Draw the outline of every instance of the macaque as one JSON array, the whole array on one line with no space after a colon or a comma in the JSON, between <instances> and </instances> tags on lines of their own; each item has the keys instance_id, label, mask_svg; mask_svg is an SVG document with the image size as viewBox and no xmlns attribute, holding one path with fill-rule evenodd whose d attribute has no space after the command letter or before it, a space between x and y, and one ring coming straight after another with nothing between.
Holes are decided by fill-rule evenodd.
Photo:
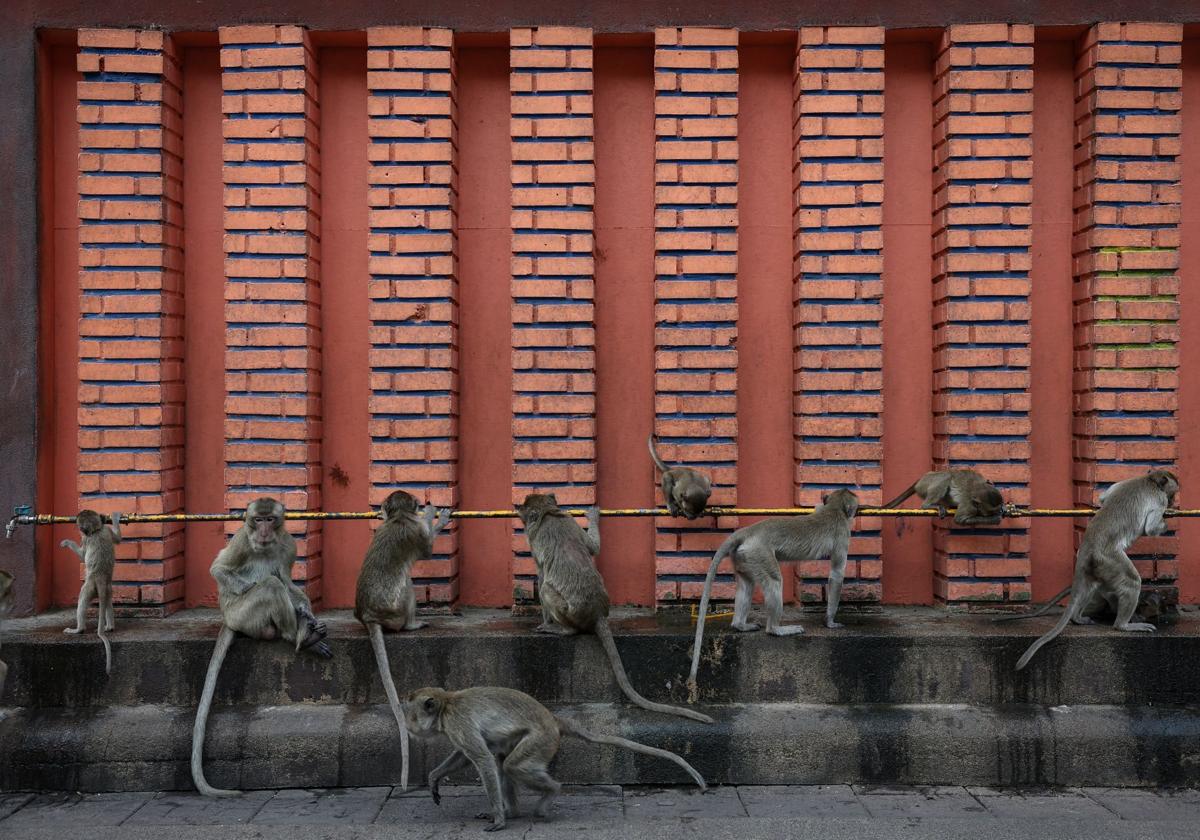
<instances>
[{"instance_id":1,"label":"macaque","mask_svg":"<svg viewBox=\"0 0 1200 840\"><path fill-rule=\"evenodd\" d=\"M956 508L954 523L964 526L993 525L1000 523L1003 515L1004 501L999 491L979 473L968 469L951 469L927 473L893 500L880 507L887 509L896 507L915 493L921 497L926 508L936 508L940 517L946 517L948 505Z\"/></svg>"},{"instance_id":2,"label":"macaque","mask_svg":"<svg viewBox=\"0 0 1200 840\"><path fill-rule=\"evenodd\" d=\"M112 582L115 566L115 545L121 542L120 522L122 514L116 513L111 514L112 526L106 526L103 517L95 511L86 509L79 512L75 520L82 536L82 546L70 540L63 540L60 545L73 551L85 564L85 578L79 595L76 612L76 627L63 629L66 634L79 634L84 632L87 607L93 597L97 599L97 633L104 646L106 661L106 674L110 674L112 661L111 645L107 633L115 629Z\"/></svg>"},{"instance_id":3,"label":"macaque","mask_svg":"<svg viewBox=\"0 0 1200 840\"><path fill-rule=\"evenodd\" d=\"M708 477L691 468L682 466L670 467L662 459L656 450L653 435L648 437L648 448L655 465L661 473L661 487L664 501L671 515L675 517L683 516L689 520L695 520L705 512L711 492L711 482Z\"/></svg>"}]
</instances>

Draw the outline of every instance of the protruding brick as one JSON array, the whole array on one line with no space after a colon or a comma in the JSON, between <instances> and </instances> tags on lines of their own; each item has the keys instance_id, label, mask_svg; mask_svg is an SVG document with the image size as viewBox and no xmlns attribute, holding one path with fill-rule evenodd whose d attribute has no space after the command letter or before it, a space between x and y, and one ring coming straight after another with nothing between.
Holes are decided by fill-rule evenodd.
<instances>
[{"instance_id":1,"label":"protruding brick","mask_svg":"<svg viewBox=\"0 0 1200 840\"><path fill-rule=\"evenodd\" d=\"M80 126L79 179L80 308L79 339L79 507L130 513L180 512L183 503L182 252L181 70L173 42L160 32L145 30L95 29L79 31L77 116ZM172 524L131 527L119 548L114 600L128 609L169 613L182 606L182 525ZM141 73L135 84L122 74L127 72Z\"/></svg>"},{"instance_id":2,"label":"protruding brick","mask_svg":"<svg viewBox=\"0 0 1200 840\"><path fill-rule=\"evenodd\" d=\"M319 102L315 58L305 29L290 25L246 25L220 28L223 99L224 215L226 355L225 504L233 511L264 495L278 498L290 509L320 510L321 373L320 288ZM321 597L321 523L293 521L287 528L297 539L298 558L292 575L316 603ZM251 68L269 72L240 73Z\"/></svg>"},{"instance_id":3,"label":"protruding brick","mask_svg":"<svg viewBox=\"0 0 1200 840\"><path fill-rule=\"evenodd\" d=\"M1181 27L1174 24L1104 23L1093 26L1083 38L1076 62L1074 283L1076 368L1074 379L1075 501L1082 506L1096 504L1098 493L1113 482L1143 473L1150 467L1174 465L1177 454L1176 400L1179 332L1178 318L1180 186ZM1140 541L1133 557L1146 581L1168 582L1176 577L1177 540L1173 536Z\"/></svg>"},{"instance_id":4,"label":"protruding brick","mask_svg":"<svg viewBox=\"0 0 1200 840\"><path fill-rule=\"evenodd\" d=\"M950 26L943 34L936 60L934 115L934 468L972 468L996 484L1009 502L1029 503L1029 409L1030 315L1033 27L999 23ZM935 596L948 601L1027 601L1029 567L1026 522L1015 520L984 529L964 529L935 522Z\"/></svg>"},{"instance_id":5,"label":"protruding brick","mask_svg":"<svg viewBox=\"0 0 1200 840\"><path fill-rule=\"evenodd\" d=\"M883 385L882 370L883 29L876 27L804 27L800 32L794 66L793 200L794 445L796 505L814 505L827 492L840 486L855 489L863 504L879 504L881 482ZM865 532L861 521L848 563L842 600L880 601L882 595L878 524ZM797 589L805 603L823 601L828 563L798 564Z\"/></svg>"},{"instance_id":6,"label":"protruding brick","mask_svg":"<svg viewBox=\"0 0 1200 840\"><path fill-rule=\"evenodd\" d=\"M457 476L458 411L457 132L455 48L450 30L415 27L379 27L368 29L368 113L373 155L370 162L369 311L371 322L370 380L371 386L371 504L380 504L392 490L403 489L439 507L457 507L459 500ZM414 584L420 601L445 604L458 595L457 527L451 526L437 541L433 558L414 567Z\"/></svg>"}]
</instances>

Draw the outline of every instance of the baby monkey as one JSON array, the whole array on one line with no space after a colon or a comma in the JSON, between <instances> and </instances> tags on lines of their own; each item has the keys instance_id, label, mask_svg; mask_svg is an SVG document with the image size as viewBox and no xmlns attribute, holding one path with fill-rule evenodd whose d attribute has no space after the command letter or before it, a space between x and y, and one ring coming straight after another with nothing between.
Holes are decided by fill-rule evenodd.
<instances>
[{"instance_id":1,"label":"baby monkey","mask_svg":"<svg viewBox=\"0 0 1200 840\"><path fill-rule=\"evenodd\" d=\"M470 763L474 765L487 792L493 814L492 823L484 830L495 831L506 827L506 819L518 817L518 784L541 793L534 814L544 818L562 785L548 774L548 766L557 754L562 736L575 737L592 743L612 745L674 762L694 780L703 792L706 788L703 778L686 760L674 753L615 736L594 734L570 719L554 715L532 697L517 690L495 687L475 687L456 692L428 686L417 690L407 697L405 712L408 729L415 737L429 737L437 733L446 734L455 751L429 774L429 789L435 804L440 804L439 781Z\"/></svg>"},{"instance_id":2,"label":"baby monkey","mask_svg":"<svg viewBox=\"0 0 1200 840\"><path fill-rule=\"evenodd\" d=\"M811 514L775 520L764 520L737 530L725 540L715 554L706 577L700 603L689 682L694 692L699 664L706 616L713 583L719 565L725 557L731 558L737 583L732 627L742 632L757 631L761 625L747 622L755 585L763 588L768 635L784 636L803 633L800 625L781 625L783 602L780 562L796 562L809 559L831 558L825 625L830 628L843 627L835 621L848 553L852 522L859 506L857 496L849 489L838 489L824 497L821 505Z\"/></svg>"},{"instance_id":3,"label":"baby monkey","mask_svg":"<svg viewBox=\"0 0 1200 840\"><path fill-rule=\"evenodd\" d=\"M956 507L954 522L960 526L994 525L1000 523L1003 513L1004 501L999 491L979 473L968 469L951 469L940 471L928 472L893 500L880 507L895 508L915 493L920 496L926 508L934 507L943 519L947 514L947 507Z\"/></svg>"},{"instance_id":4,"label":"baby monkey","mask_svg":"<svg viewBox=\"0 0 1200 840\"><path fill-rule=\"evenodd\" d=\"M13 586L13 577L8 571L0 570L0 619L5 616L12 610L15 600L15 594ZM0 697L2 697L7 671L7 664L0 659Z\"/></svg>"},{"instance_id":5,"label":"baby monkey","mask_svg":"<svg viewBox=\"0 0 1200 840\"><path fill-rule=\"evenodd\" d=\"M433 541L450 520L450 510L442 510L435 523L436 509L431 504L426 506L423 516L417 516L417 498L402 490L396 490L386 498L382 506L384 522L375 532L357 581L355 616L367 629L385 691L400 733L402 762L402 789L407 790L409 771L409 739L399 698L391 673L382 630L416 630L427 625L416 618L416 597L411 578L413 564L431 557Z\"/></svg>"},{"instance_id":6,"label":"baby monkey","mask_svg":"<svg viewBox=\"0 0 1200 840\"><path fill-rule=\"evenodd\" d=\"M74 551L85 564L85 579L80 591L76 613L76 627L63 629L66 634L79 634L84 632L87 607L93 597L97 599L97 634L104 645L106 660L106 674L110 674L112 660L111 645L107 635L115 628L112 597L112 581L115 564L115 545L121 541L120 525L121 513L111 513L112 525L106 526L102 516L95 511L86 509L79 512L75 520L82 534L82 546L70 540L64 540L59 544Z\"/></svg>"},{"instance_id":7,"label":"baby monkey","mask_svg":"<svg viewBox=\"0 0 1200 840\"><path fill-rule=\"evenodd\" d=\"M711 482L708 477L688 467L669 467L658 454L655 445L653 435L648 437L648 448L655 465L661 473L661 487L665 503L671 515L677 517L682 515L689 520L695 520L703 514L711 494Z\"/></svg>"}]
</instances>

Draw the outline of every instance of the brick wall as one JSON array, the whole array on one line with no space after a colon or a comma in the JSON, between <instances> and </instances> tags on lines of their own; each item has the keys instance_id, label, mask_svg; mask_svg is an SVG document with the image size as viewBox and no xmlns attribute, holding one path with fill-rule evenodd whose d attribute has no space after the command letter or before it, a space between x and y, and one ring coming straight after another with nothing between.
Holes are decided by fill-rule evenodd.
<instances>
[{"instance_id":1,"label":"brick wall","mask_svg":"<svg viewBox=\"0 0 1200 840\"><path fill-rule=\"evenodd\" d=\"M317 136L319 96L314 55L308 33L296 26L233 26L220 29L223 92L225 275L226 506L236 510L264 494L278 498L291 510L320 509L321 372L320 291L320 163ZM321 532L320 522L291 522L287 528L298 540L298 560L292 573L315 601L320 596Z\"/></svg>"},{"instance_id":2,"label":"brick wall","mask_svg":"<svg viewBox=\"0 0 1200 840\"><path fill-rule=\"evenodd\" d=\"M452 33L445 29L379 27L368 30L369 150L370 259L371 401L371 503L377 506L392 490L403 489L438 506L458 506L458 353L457 282L455 53ZM451 527L435 546L435 556L413 569L419 601L449 604L457 599L458 564L456 528Z\"/></svg>"},{"instance_id":3,"label":"brick wall","mask_svg":"<svg viewBox=\"0 0 1200 840\"><path fill-rule=\"evenodd\" d=\"M621 392L650 412L662 456L713 475L713 504L761 505L745 478L766 467L788 477L796 504L813 504L831 487L852 486L871 505L901 476L884 459L882 423L888 415L932 419L932 467L975 467L997 483L1011 502L1031 503L1031 347L1031 274L1040 254L1032 239L1034 163L1075 157L1074 271L1037 274L1074 291L1073 365L1073 463L1055 467L1083 505L1111 482L1175 461L1185 429L1176 425L1179 354L1182 30L1178 25L1099 23L1081 33L1046 71L1075 86L1074 149L1063 134L1052 154L1033 146L1034 39L1064 37L1023 23L956 24L931 37L929 60L908 49L896 63L927 87L933 122L884 132L883 85L898 37L878 27L807 27L772 39L774 91L793 90L792 122L739 119L739 50L765 40L731 29L669 27L612 42L588 29L524 25L494 38L423 27L379 27L337 38L288 25L225 26L204 49L221 65L206 72L221 98L222 207L183 206L182 79L178 45L158 31L87 29L76 34L79 85L53 85L53 107L78 116L79 276L51 273L56 298L79 295L78 394L79 431L40 449L80 455L70 487L84 507L149 512L185 509L182 464L187 400L216 401L224 410L223 482L204 491L235 510L261 494L281 497L291 509L321 509L321 482L337 472L321 450L332 441L360 446L372 505L400 487L445 507L463 505L460 446L512 452L513 470L480 506L505 507L532 491L554 491L565 506L596 503L597 463L646 458L641 438L597 445L596 347L617 348L640 383ZM595 79L641 89L654 109L654 252L627 262L619 282L654 292L654 325L637 327L645 341L627 343L628 323L595 321L595 167ZM887 520L857 520L844 600L879 602L888 575L925 576L937 601L958 606L1025 601L1040 548L1023 519L980 530L912 520L904 528L934 530L932 557L905 557L902 571L880 556ZM356 321L322 308L322 296L345 289L346 255L321 253L322 182L335 195L319 154L320 44L364 50L362 160L369 174L364 191L367 293ZM116 594L125 611L168 612L184 604L184 568L205 577L211 557L185 557L179 526L134 527L121 551ZM223 237L224 276L187 276L187 290L220 283L224 294L225 368L185 387L183 231L193 224ZM653 556L622 558L604 568L652 570L659 607L694 600L714 549L738 521L655 519ZM791 306L777 326L739 322L739 204L759 210L753 226L792 243ZM910 224L928 246L885 254L885 223L884 164L892 149L932 166L931 213ZM360 370L369 398L370 422L333 424L320 386L326 323L329 336L369 331ZM790 438L783 404L766 440L738 448L738 364L771 366L773 383L793 376ZM739 197L739 127L762 148L792 149L790 209L755 200L765 163ZM516 523L487 549L492 603L511 583L515 602L533 599L535 571ZM511 430L459 400L476 391L459 359L510 358ZM512 318L487 338L460 328L459 260L472 264L472 283L496 283ZM422 602L453 605L464 588L456 527L415 572ZM1190 574L1185 546L1170 537L1138 542L1135 559L1149 583L1165 587ZM458 101L458 62L477 71L470 97L508 115L508 134L464 150L457 140L483 118ZM933 337L884 360L883 318L902 299L910 315L915 293ZM475 193L483 160L491 172L509 168L489 199L502 221L461 221L458 199ZM293 522L301 553L295 576L321 598L321 527ZM797 601L822 601L828 563L817 560L794 569ZM933 388L886 406L915 362L933 370ZM594 50L614 45L645 58L637 67L593 66ZM605 170L598 189L646 191ZM788 283L784 251L762 262ZM739 355L738 339L753 332L758 351ZM616 491L604 504L621 507L635 497ZM605 234L620 248L620 220ZM476 181L459 183L469 159ZM726 575L714 594L733 596Z\"/></svg>"},{"instance_id":4,"label":"brick wall","mask_svg":"<svg viewBox=\"0 0 1200 840\"><path fill-rule=\"evenodd\" d=\"M79 196L79 284L80 288L78 430L80 505L106 512L168 513L183 510L183 424L181 118L180 68L173 42L159 31L102 29L79 31L78 44ZM129 526L114 576L114 601L131 610L156 614L183 606L183 533L181 525Z\"/></svg>"},{"instance_id":5,"label":"brick wall","mask_svg":"<svg viewBox=\"0 0 1200 840\"><path fill-rule=\"evenodd\" d=\"M881 503L883 393L882 339L883 63L884 29L872 27L835 28L809 27L800 31L795 61L793 118L795 386L795 502L799 505L819 505L822 493L840 487L855 488L862 505ZM862 518L857 521L842 596L843 601L878 601L882 597L880 520ZM827 561L800 562L795 570L802 602L824 601Z\"/></svg>"},{"instance_id":6,"label":"brick wall","mask_svg":"<svg viewBox=\"0 0 1200 840\"><path fill-rule=\"evenodd\" d=\"M1076 62L1075 327L1076 364L1075 391L1076 503L1095 504L1096 488L1144 472L1147 467L1173 464L1177 456L1178 327L1180 186L1181 27L1170 25L1101 23L1091 28L1082 41ZM1145 581L1172 582L1178 575L1176 538L1167 536L1139 541L1132 555Z\"/></svg>"}]
</instances>

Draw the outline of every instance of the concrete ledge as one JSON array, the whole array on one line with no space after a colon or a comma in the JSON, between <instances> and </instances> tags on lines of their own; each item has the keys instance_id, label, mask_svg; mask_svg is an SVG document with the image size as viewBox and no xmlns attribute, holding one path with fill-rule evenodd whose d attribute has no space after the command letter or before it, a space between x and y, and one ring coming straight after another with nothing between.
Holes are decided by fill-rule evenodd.
<instances>
[{"instance_id":1,"label":"concrete ledge","mask_svg":"<svg viewBox=\"0 0 1200 840\"><path fill-rule=\"evenodd\" d=\"M1012 671L1016 660L1031 640L1053 625L1053 617L995 625L989 616L955 614L928 608L891 608L881 614L846 614L846 629L829 631L814 614L791 615L806 626L805 635L784 639L732 632L725 618L709 623L700 677L703 703L919 704L926 703L1010 704L1188 705L1200 699L1200 614L1193 610L1155 634L1119 633L1107 627L1071 627L1022 673ZM121 621L113 638L114 674L104 677L102 648L94 634L77 638L60 632L71 620L66 612L6 622L2 655L11 666L3 706L80 708L148 704L195 706L219 624L215 610L191 610L165 619ZM537 619L514 619L505 611L471 610L461 617L435 617L427 630L386 636L392 670L401 692L422 686L504 685L524 690L546 703L618 703L622 699L597 640L589 637L559 638L532 633ZM217 705L269 705L299 702L359 705L386 702L365 632L345 610L326 613L336 657L329 661L295 655L285 643L236 641L217 687ZM683 703L694 624L686 617L621 610L613 623L618 645L633 684L650 699Z\"/></svg>"},{"instance_id":2,"label":"concrete ledge","mask_svg":"<svg viewBox=\"0 0 1200 840\"><path fill-rule=\"evenodd\" d=\"M680 752L712 783L765 784L886 783L890 784L1174 786L1200 784L1200 710L1134 709L1105 706L1047 708L1015 706L992 709L961 705L847 706L768 704L709 707L719 721L712 727L602 704L561 709L593 728ZM0 723L0 788L116 791L192 789L188 765L193 708L135 706L96 710L21 710L6 713ZM399 783L399 741L387 706L298 705L228 709L213 714L205 751L207 776L214 785L239 789L345 787ZM687 780L675 765L622 750L566 739L553 772L561 781L574 784L682 784ZM413 740L413 781L420 786L428 770L449 752L447 742ZM476 783L469 772L459 780Z\"/></svg>"}]
</instances>

